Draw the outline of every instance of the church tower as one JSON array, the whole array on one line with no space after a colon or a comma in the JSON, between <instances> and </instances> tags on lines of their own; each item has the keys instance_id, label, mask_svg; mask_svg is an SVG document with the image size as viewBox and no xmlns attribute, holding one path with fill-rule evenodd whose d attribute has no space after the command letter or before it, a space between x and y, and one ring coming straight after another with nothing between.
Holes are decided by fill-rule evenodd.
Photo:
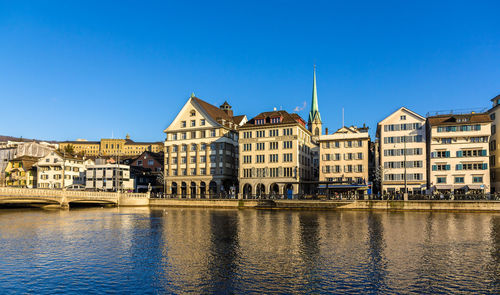
<instances>
[{"instance_id":1,"label":"church tower","mask_svg":"<svg viewBox=\"0 0 500 295\"><path fill-rule=\"evenodd\" d=\"M312 101L311 105L311 109L309 113L308 122L308 128L311 133L312 133L313 137L314 138L318 138L322 133L322 123L318 106L317 96L316 83L316 68L314 65L313 82Z\"/></svg>"}]
</instances>

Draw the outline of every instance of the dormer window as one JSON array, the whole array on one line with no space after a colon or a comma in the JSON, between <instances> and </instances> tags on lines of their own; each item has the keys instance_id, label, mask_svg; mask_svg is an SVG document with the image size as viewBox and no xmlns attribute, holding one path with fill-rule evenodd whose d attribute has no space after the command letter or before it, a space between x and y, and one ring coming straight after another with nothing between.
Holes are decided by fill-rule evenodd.
<instances>
[{"instance_id":1,"label":"dormer window","mask_svg":"<svg viewBox=\"0 0 500 295\"><path fill-rule=\"evenodd\" d=\"M265 123L265 119L256 119L255 122L256 125L261 125Z\"/></svg>"},{"instance_id":2,"label":"dormer window","mask_svg":"<svg viewBox=\"0 0 500 295\"><path fill-rule=\"evenodd\" d=\"M271 118L271 123L275 123L273 124L277 123L280 123L281 121L281 117L274 117L276 118Z\"/></svg>"}]
</instances>

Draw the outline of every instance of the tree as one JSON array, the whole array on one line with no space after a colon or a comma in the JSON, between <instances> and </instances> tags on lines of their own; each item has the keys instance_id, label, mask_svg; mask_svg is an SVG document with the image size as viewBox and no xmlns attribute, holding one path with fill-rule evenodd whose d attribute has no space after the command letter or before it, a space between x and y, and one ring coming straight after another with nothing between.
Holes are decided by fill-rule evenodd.
<instances>
[{"instance_id":1,"label":"tree","mask_svg":"<svg viewBox=\"0 0 500 295\"><path fill-rule=\"evenodd\" d=\"M64 152L68 154L74 155L75 153L74 146L70 144L68 146L67 144L64 148Z\"/></svg>"}]
</instances>

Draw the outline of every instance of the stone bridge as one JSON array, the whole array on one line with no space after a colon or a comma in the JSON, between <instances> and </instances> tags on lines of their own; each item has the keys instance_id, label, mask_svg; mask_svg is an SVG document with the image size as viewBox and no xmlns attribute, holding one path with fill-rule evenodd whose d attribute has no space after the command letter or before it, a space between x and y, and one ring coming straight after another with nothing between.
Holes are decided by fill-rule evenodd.
<instances>
[{"instance_id":1,"label":"stone bridge","mask_svg":"<svg viewBox=\"0 0 500 295\"><path fill-rule=\"evenodd\" d=\"M127 193L105 192L74 191L66 190L40 189L16 188L0 187L0 205L20 205L24 204L29 205L44 206L53 205L63 207L68 207L74 204L98 204L105 205L128 206L149 206L149 193Z\"/></svg>"}]
</instances>

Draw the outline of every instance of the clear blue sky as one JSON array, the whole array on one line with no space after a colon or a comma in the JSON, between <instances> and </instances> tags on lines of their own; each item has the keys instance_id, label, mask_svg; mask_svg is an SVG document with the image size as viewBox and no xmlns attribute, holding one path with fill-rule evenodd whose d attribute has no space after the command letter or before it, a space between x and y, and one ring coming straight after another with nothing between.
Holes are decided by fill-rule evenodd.
<instances>
[{"instance_id":1,"label":"clear blue sky","mask_svg":"<svg viewBox=\"0 0 500 295\"><path fill-rule=\"evenodd\" d=\"M324 125L332 131L341 126L341 108L345 108L345 125L369 125L374 131L377 122L402 105L424 115L429 111L466 108L489 107L491 98L500 93L500 1L320 1L316 3L312 1L199 1L0 1L0 135L60 140L90 139L131 136L133 140L148 141L164 140L163 131L193 91L202 99L217 105L227 99L237 114L245 114L249 117L276 107L290 111L307 104L299 114L306 118L310 106L313 63L317 64L319 106Z\"/></svg>"}]
</instances>

